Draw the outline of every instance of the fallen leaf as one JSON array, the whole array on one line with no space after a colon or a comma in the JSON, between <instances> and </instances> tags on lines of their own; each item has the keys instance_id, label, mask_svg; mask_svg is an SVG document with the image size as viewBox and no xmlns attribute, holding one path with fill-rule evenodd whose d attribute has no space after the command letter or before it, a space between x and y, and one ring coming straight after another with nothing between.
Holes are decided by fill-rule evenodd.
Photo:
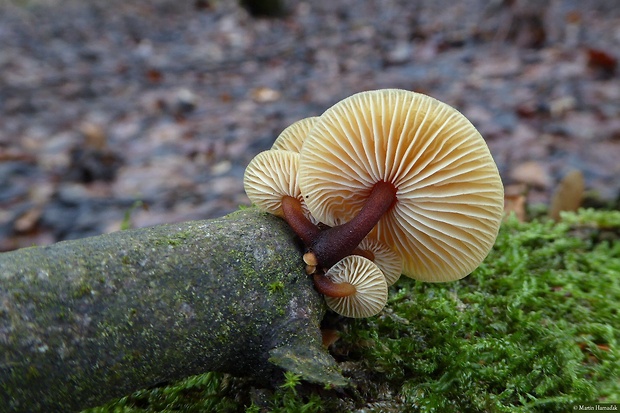
<instances>
[{"instance_id":1,"label":"fallen leaf","mask_svg":"<svg viewBox=\"0 0 620 413\"><path fill-rule=\"evenodd\" d=\"M36 162L36 158L30 154L17 150L10 150L12 149L5 150L0 147L0 162L20 161L34 163Z\"/></svg>"},{"instance_id":2,"label":"fallen leaf","mask_svg":"<svg viewBox=\"0 0 620 413\"><path fill-rule=\"evenodd\" d=\"M147 80L152 83L159 83L163 81L164 76L162 72L156 69L151 68L147 70L145 75L146 75Z\"/></svg>"},{"instance_id":3,"label":"fallen leaf","mask_svg":"<svg viewBox=\"0 0 620 413\"><path fill-rule=\"evenodd\" d=\"M107 145L107 138L106 133L102 126L88 121L82 123L79 127L79 129L82 134L84 138L84 143L86 147L95 150L102 150L106 149Z\"/></svg>"},{"instance_id":4,"label":"fallen leaf","mask_svg":"<svg viewBox=\"0 0 620 413\"><path fill-rule=\"evenodd\" d=\"M609 53L605 51L600 49L589 48L586 50L587 54L587 62L589 67L599 72L602 76L609 77L613 76L617 66L617 59Z\"/></svg>"},{"instance_id":5,"label":"fallen leaf","mask_svg":"<svg viewBox=\"0 0 620 413\"><path fill-rule=\"evenodd\" d=\"M337 330L331 329L321 329L322 339L322 343L325 348L327 348L336 342L340 338L340 334Z\"/></svg>"},{"instance_id":6,"label":"fallen leaf","mask_svg":"<svg viewBox=\"0 0 620 413\"><path fill-rule=\"evenodd\" d=\"M534 161L529 161L518 165L513 169L510 175L513 180L517 182L540 188L546 188L550 186L551 180L547 170L540 162Z\"/></svg>"},{"instance_id":7,"label":"fallen leaf","mask_svg":"<svg viewBox=\"0 0 620 413\"><path fill-rule=\"evenodd\" d=\"M251 94L253 100L259 103L267 103L274 102L280 99L281 95L279 91L269 88L265 87L259 87L252 90Z\"/></svg>"},{"instance_id":8,"label":"fallen leaf","mask_svg":"<svg viewBox=\"0 0 620 413\"><path fill-rule=\"evenodd\" d=\"M41 207L35 207L28 210L18 218L15 221L14 225L14 229L16 232L23 233L28 232L34 229L40 218L43 211Z\"/></svg>"},{"instance_id":9,"label":"fallen leaf","mask_svg":"<svg viewBox=\"0 0 620 413\"><path fill-rule=\"evenodd\" d=\"M516 185L510 185L505 187L504 196L504 216L508 217L512 212L520 222L526 221L526 205L527 207L526 198L527 186L522 184L518 184Z\"/></svg>"},{"instance_id":10,"label":"fallen leaf","mask_svg":"<svg viewBox=\"0 0 620 413\"><path fill-rule=\"evenodd\" d=\"M584 179L582 172L578 170L573 170L566 175L560 182L554 192L549 212L549 217L555 220L559 220L561 211L575 211L580 207L583 200L584 190L585 186Z\"/></svg>"}]
</instances>

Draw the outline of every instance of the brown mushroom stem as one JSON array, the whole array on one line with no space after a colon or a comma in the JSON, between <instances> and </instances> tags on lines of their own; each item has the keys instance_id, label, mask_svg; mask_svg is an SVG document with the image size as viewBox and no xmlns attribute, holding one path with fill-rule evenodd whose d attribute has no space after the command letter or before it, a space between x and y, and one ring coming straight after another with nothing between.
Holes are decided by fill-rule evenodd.
<instances>
[{"instance_id":1,"label":"brown mushroom stem","mask_svg":"<svg viewBox=\"0 0 620 413\"><path fill-rule=\"evenodd\" d=\"M318 292L331 297L346 297L355 294L357 291L355 287L351 284L347 282L339 283L335 283L328 277L323 274L317 273L313 275L314 284Z\"/></svg>"},{"instance_id":2,"label":"brown mushroom stem","mask_svg":"<svg viewBox=\"0 0 620 413\"><path fill-rule=\"evenodd\" d=\"M301 201L295 197L289 196L284 196L282 199L282 209L285 219L289 225L301 239L305 245L311 245L314 240L320 235L320 229L306 217L303 211Z\"/></svg>"},{"instance_id":3,"label":"brown mushroom stem","mask_svg":"<svg viewBox=\"0 0 620 413\"><path fill-rule=\"evenodd\" d=\"M391 182L379 181L373 186L372 190L360 212L352 219L346 223L323 230L315 237L313 242L309 244L304 241L315 255L321 267L329 268L341 259L353 252L359 244L375 226L384 214L389 211L396 201L396 188Z\"/></svg>"}]
</instances>

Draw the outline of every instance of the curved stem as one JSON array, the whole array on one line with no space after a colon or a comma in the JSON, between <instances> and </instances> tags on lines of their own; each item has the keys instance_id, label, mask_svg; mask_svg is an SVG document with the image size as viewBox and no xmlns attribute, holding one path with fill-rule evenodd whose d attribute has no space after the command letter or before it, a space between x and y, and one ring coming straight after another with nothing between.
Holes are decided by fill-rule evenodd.
<instances>
[{"instance_id":1,"label":"curved stem","mask_svg":"<svg viewBox=\"0 0 620 413\"><path fill-rule=\"evenodd\" d=\"M366 202L358 214L348 222L344 224L326 229L317 234L312 243L305 245L310 245L310 250L314 252L320 265L325 268L329 268L345 256L350 255L364 238L375 226L384 214L389 211L396 201L396 189L394 185L388 182L380 181L375 184Z\"/></svg>"},{"instance_id":2,"label":"curved stem","mask_svg":"<svg viewBox=\"0 0 620 413\"><path fill-rule=\"evenodd\" d=\"M302 205L300 200L291 196L284 196L282 199L282 208L285 219L289 225L301 239L305 245L311 245L321 232L320 229L307 218L303 211Z\"/></svg>"},{"instance_id":3,"label":"curved stem","mask_svg":"<svg viewBox=\"0 0 620 413\"><path fill-rule=\"evenodd\" d=\"M351 284L347 282L341 283L335 283L330 279L326 276L322 274L317 273L313 275L314 284L317 290L321 293L328 296L333 297L344 297L352 295L357 292L356 288Z\"/></svg>"}]
</instances>

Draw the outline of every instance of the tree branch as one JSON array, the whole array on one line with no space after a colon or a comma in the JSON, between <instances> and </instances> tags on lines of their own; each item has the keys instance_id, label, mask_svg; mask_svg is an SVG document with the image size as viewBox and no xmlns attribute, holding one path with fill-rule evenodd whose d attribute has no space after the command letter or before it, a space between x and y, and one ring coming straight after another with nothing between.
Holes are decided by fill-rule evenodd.
<instances>
[{"instance_id":1,"label":"tree branch","mask_svg":"<svg viewBox=\"0 0 620 413\"><path fill-rule=\"evenodd\" d=\"M0 254L0 411L24 412L81 410L156 384L208 371L217 371L258 378L276 378L280 367L301 374L305 380L337 386L346 385L333 360L321 346L319 324L325 310L324 302L305 273L300 251L293 234L282 220L250 208L215 220L191 222L131 230Z\"/></svg>"}]
</instances>

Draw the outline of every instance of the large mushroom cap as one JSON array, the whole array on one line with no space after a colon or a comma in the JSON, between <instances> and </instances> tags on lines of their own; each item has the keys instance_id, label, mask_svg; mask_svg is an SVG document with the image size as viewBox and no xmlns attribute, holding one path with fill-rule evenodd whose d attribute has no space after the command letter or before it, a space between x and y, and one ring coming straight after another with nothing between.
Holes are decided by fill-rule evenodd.
<instances>
[{"instance_id":1,"label":"large mushroom cap","mask_svg":"<svg viewBox=\"0 0 620 413\"><path fill-rule=\"evenodd\" d=\"M289 196L302 200L301 193L297 181L299 162L299 154L294 152L278 150L269 150L260 153L254 157L247 167L244 174L244 188L251 201L261 209L277 216L283 217L282 204L282 197ZM306 204L302 202L304 209Z\"/></svg>"},{"instance_id":2,"label":"large mushroom cap","mask_svg":"<svg viewBox=\"0 0 620 413\"><path fill-rule=\"evenodd\" d=\"M286 150L299 153L303 143L309 132L317 121L318 117L309 117L297 121L285 128L276 139L271 149L274 150Z\"/></svg>"},{"instance_id":3,"label":"large mushroom cap","mask_svg":"<svg viewBox=\"0 0 620 413\"><path fill-rule=\"evenodd\" d=\"M330 278L335 283L350 283L355 287L356 291L353 295L342 297L335 297L325 296L326 303L331 309L337 313L347 317L358 318L369 317L375 315L381 311L387 302L388 291L384 275L378 267L371 261L363 257L355 255L350 255L339 261L326 272L325 276Z\"/></svg>"},{"instance_id":4,"label":"large mushroom cap","mask_svg":"<svg viewBox=\"0 0 620 413\"><path fill-rule=\"evenodd\" d=\"M319 119L304 142L301 153L299 183L305 201L312 214L321 222L332 226L339 220L348 221L360 211L373 187L379 181L391 182L396 188L396 202L380 220L371 234L397 251L403 258L403 274L420 280L434 282L455 280L466 276L485 258L495 241L503 212L503 186L496 166L484 140L472 124L457 110L429 96L402 90L387 89L359 93L341 101L326 111Z\"/></svg>"}]
</instances>

